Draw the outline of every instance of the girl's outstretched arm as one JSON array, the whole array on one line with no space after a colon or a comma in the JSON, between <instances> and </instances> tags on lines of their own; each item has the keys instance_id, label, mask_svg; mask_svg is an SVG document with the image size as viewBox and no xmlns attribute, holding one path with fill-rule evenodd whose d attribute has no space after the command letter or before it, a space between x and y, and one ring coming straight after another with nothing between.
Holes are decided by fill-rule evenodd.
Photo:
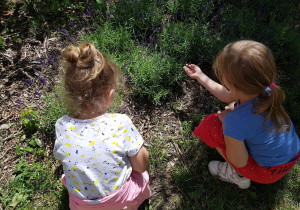
<instances>
[{"instance_id":1,"label":"girl's outstretched arm","mask_svg":"<svg viewBox=\"0 0 300 210\"><path fill-rule=\"evenodd\" d=\"M234 96L231 91L227 90L225 87L209 78L208 76L204 74L200 68L196 65L193 64L189 65L187 63L187 65L183 67L183 68L188 76L194 79L195 79L201 84L210 92L220 100L220 101L230 103L235 101L236 100Z\"/></svg>"},{"instance_id":2,"label":"girl's outstretched arm","mask_svg":"<svg viewBox=\"0 0 300 210\"><path fill-rule=\"evenodd\" d=\"M143 146L142 146L136 155L131 157L128 157L130 161L133 171L139 172L142 173L146 171L148 166L149 154L145 147Z\"/></svg>"}]
</instances>

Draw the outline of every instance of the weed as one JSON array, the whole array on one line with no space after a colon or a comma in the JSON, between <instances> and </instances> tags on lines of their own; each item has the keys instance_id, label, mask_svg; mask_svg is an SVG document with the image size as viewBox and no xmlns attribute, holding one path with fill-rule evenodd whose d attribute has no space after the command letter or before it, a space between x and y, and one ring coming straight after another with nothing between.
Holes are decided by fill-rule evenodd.
<instances>
[{"instance_id":1,"label":"weed","mask_svg":"<svg viewBox=\"0 0 300 210\"><path fill-rule=\"evenodd\" d=\"M14 208L18 203L18 208L23 208L31 203L35 203L38 201L40 204L35 206L39 206L41 205L45 207L51 207L50 203L44 197L54 196L55 200L56 195L60 196L60 190L61 186L57 180L53 179L53 175L51 171L52 160L48 162L43 165L40 162L28 164L25 159L21 157L17 166L14 172L16 175L16 177L10 181L7 187L6 193L2 194L0 200L5 206ZM37 200L34 200L35 196L39 194L47 196L41 197Z\"/></svg>"},{"instance_id":2,"label":"weed","mask_svg":"<svg viewBox=\"0 0 300 210\"><path fill-rule=\"evenodd\" d=\"M160 167L163 167L162 161L164 161L165 160L167 156L167 152L164 142L161 138L158 137L154 139L153 140L150 147L149 146L148 151L150 156L149 163L149 170L159 170Z\"/></svg>"},{"instance_id":3,"label":"weed","mask_svg":"<svg viewBox=\"0 0 300 210\"><path fill-rule=\"evenodd\" d=\"M38 126L38 122L37 118L39 117L39 113L38 115L37 110L35 107L25 107L22 111L20 115L20 116L22 119L23 125L25 129L28 133L31 133L36 130Z\"/></svg>"},{"instance_id":4,"label":"weed","mask_svg":"<svg viewBox=\"0 0 300 210\"><path fill-rule=\"evenodd\" d=\"M0 37L0 47L3 47L4 46L4 42L1 36Z\"/></svg>"}]
</instances>

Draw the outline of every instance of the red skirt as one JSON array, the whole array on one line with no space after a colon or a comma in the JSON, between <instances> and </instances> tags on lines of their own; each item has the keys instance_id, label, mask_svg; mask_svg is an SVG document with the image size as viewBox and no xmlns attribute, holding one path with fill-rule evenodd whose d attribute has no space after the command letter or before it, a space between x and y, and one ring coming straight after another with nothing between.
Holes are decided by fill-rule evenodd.
<instances>
[{"instance_id":1,"label":"red skirt","mask_svg":"<svg viewBox=\"0 0 300 210\"><path fill-rule=\"evenodd\" d=\"M216 113L210 115L203 120L195 130L193 133L194 135L199 137L204 143L213 148L218 148L222 149L224 155L228 163L230 163L233 168L240 174L253 181L264 184L274 183L280 179L293 168L297 161L300 157L300 151L297 156L293 161L283 164L277 166L273 166L267 167L258 165L256 161L249 155L249 157L246 166L241 168L237 168L232 164L228 160L226 152L226 147L223 132L222 124L218 117Z\"/></svg>"}]
</instances>

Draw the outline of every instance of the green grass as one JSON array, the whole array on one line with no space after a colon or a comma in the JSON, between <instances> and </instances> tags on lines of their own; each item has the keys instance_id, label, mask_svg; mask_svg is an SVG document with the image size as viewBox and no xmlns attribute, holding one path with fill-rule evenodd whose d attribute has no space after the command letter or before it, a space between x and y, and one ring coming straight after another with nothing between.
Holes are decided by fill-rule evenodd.
<instances>
[{"instance_id":1,"label":"green grass","mask_svg":"<svg viewBox=\"0 0 300 210\"><path fill-rule=\"evenodd\" d=\"M52 167L53 163L51 159L46 162L42 164L39 162L35 163L35 162L28 163L25 159L26 157L22 156L19 158L19 162L14 172L16 177L9 182L7 187L8 191L2 195L0 200L8 209L12 209L16 206L21 209L33 207L39 207L50 208L53 206L65 205L61 203L62 202L57 203L63 195L63 186L59 179L55 179L54 171ZM0 191L0 194L4 193Z\"/></svg>"},{"instance_id":2,"label":"green grass","mask_svg":"<svg viewBox=\"0 0 300 210\"><path fill-rule=\"evenodd\" d=\"M298 209L300 201L299 199L300 183L299 171L300 167L299 164L282 179L276 183L265 185L252 182L250 188L243 190L229 183L223 182L216 177L211 176L208 170L207 165L209 161L214 159L219 160L223 159L212 149L204 148L208 147L202 143L197 144L201 149L201 162L192 163L188 173L183 168L179 168L172 174L175 185L179 186L180 191L184 192L181 197L181 201L177 209L257 209Z\"/></svg>"}]
</instances>

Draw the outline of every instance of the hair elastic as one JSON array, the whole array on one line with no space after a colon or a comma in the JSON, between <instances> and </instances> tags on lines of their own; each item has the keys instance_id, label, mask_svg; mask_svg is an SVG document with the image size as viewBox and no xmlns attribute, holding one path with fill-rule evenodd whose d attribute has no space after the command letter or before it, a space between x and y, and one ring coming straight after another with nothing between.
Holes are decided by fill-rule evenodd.
<instances>
[{"instance_id":1,"label":"hair elastic","mask_svg":"<svg viewBox=\"0 0 300 210\"><path fill-rule=\"evenodd\" d=\"M270 89L275 86L275 83L273 81L269 87Z\"/></svg>"}]
</instances>

